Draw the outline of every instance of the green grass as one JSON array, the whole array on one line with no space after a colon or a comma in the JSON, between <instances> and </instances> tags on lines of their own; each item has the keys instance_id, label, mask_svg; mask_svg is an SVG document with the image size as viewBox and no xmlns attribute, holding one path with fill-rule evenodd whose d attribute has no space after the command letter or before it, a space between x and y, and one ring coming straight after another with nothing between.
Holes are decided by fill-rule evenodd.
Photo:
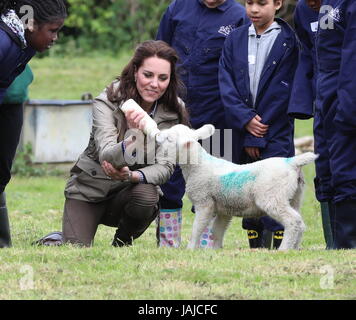
<instances>
[{"instance_id":1,"label":"green grass","mask_svg":"<svg viewBox=\"0 0 356 320\"><path fill-rule=\"evenodd\" d=\"M322 233L320 209L315 197L313 188L314 166L309 164L304 170L306 177L306 189L302 212L307 227L300 251L281 252L249 249L246 235L241 226L241 219L235 218L227 232L223 250L186 250L194 216L190 211L191 204L186 198L183 213L182 247L178 249L160 249L156 247L154 222L149 228L130 248L115 248L110 245L115 229L99 225L94 247L82 249L71 246L51 248L31 246L31 242L52 231L60 230L64 200L63 191L67 177L26 178L14 176L7 189L7 196L13 242L13 248L0 250L0 299L203 299L269 299L356 299L356 251L326 251ZM82 58L49 58L32 61L36 79L31 88L31 98L42 99L78 99L83 92L91 91L95 95L117 75L129 56L121 55L117 59L108 57ZM296 136L310 135L312 121L298 121Z\"/></svg>"},{"instance_id":2,"label":"green grass","mask_svg":"<svg viewBox=\"0 0 356 320\"><path fill-rule=\"evenodd\" d=\"M83 93L91 92L94 98L120 74L124 65L129 61L130 57L129 53L123 53L119 54L115 57L96 53L91 56L77 57L78 56L68 57L46 57L41 59L35 58L31 60L30 65L34 75L34 81L29 88L30 94L30 99L73 99L80 100Z\"/></svg>"},{"instance_id":3,"label":"green grass","mask_svg":"<svg viewBox=\"0 0 356 320\"><path fill-rule=\"evenodd\" d=\"M128 248L115 248L110 245L115 229L100 225L93 248L82 249L71 246L51 248L31 246L31 242L51 231L61 230L61 219L64 200L63 193L65 177L31 178L14 177L8 188L7 194L13 240L13 248L0 250L0 258L2 270L0 277L0 299L231 299L235 300L246 299L356 299L355 269L356 251L326 251L322 235L320 213L310 185L314 167L310 166L305 169L308 183L303 209L303 215L308 228L305 233L301 251L281 252L249 249L245 233L241 228L241 219L235 218L226 235L225 246L222 250L199 250L193 251L185 249L190 235L193 215L190 211L190 203L186 198L183 217L183 243L180 249L158 249L155 244L155 223L151 225L147 231ZM329 277L325 274L329 269Z\"/></svg>"}]
</instances>

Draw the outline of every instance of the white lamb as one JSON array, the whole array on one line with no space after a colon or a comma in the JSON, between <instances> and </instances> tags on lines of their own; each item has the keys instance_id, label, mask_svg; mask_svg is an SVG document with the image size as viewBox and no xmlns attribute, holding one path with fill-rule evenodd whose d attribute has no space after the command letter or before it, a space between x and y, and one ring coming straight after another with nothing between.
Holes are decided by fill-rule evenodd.
<instances>
[{"instance_id":1,"label":"white lamb","mask_svg":"<svg viewBox=\"0 0 356 320\"><path fill-rule=\"evenodd\" d=\"M299 212L301 204L302 193L304 184L301 167L315 160L318 156L311 152L290 158L275 157L245 165L237 165L225 160L214 157L207 153L197 141L201 139L205 139L213 135L215 128L211 125L206 125L197 130L193 130L183 125L177 125L162 131L156 135L156 142L166 147L167 152L176 151L177 162L181 167L186 183L186 192L196 211L191 238L188 248L198 248L200 236L211 220L216 216L212 230L215 248L222 248L224 234L233 216L248 217L259 217L267 215L281 223L285 227L284 237L279 250L298 249L300 244L305 227L303 220Z\"/></svg>"}]
</instances>

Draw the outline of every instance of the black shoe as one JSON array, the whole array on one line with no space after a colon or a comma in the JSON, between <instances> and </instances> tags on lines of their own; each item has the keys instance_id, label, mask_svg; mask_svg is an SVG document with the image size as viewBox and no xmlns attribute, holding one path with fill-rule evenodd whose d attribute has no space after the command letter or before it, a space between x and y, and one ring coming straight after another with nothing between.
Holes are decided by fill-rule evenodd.
<instances>
[{"instance_id":1,"label":"black shoe","mask_svg":"<svg viewBox=\"0 0 356 320\"><path fill-rule=\"evenodd\" d=\"M5 193L3 192L1 193L0 194L0 248L10 247L12 246L11 239L9 221L8 217L8 213L6 205Z\"/></svg>"},{"instance_id":2,"label":"black shoe","mask_svg":"<svg viewBox=\"0 0 356 320\"><path fill-rule=\"evenodd\" d=\"M275 231L273 235L273 249L278 249L280 246L284 236L284 231L282 230L278 230L280 231Z\"/></svg>"},{"instance_id":3,"label":"black shoe","mask_svg":"<svg viewBox=\"0 0 356 320\"><path fill-rule=\"evenodd\" d=\"M62 232L58 231L56 231L50 233L36 241L32 242L32 245L43 246L58 246L63 245L63 236Z\"/></svg>"},{"instance_id":4,"label":"black shoe","mask_svg":"<svg viewBox=\"0 0 356 320\"><path fill-rule=\"evenodd\" d=\"M119 229L117 229L112 243L112 246L116 247L131 246L133 241L133 238L123 237L120 233Z\"/></svg>"},{"instance_id":5,"label":"black shoe","mask_svg":"<svg viewBox=\"0 0 356 320\"><path fill-rule=\"evenodd\" d=\"M346 200L335 204L334 244L335 249L356 249L356 200Z\"/></svg>"}]
</instances>

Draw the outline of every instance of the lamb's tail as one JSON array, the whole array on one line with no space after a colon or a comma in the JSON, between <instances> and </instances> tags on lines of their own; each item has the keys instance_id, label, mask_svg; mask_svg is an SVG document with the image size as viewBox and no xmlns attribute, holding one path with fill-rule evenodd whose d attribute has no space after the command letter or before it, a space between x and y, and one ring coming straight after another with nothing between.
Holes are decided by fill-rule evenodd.
<instances>
[{"instance_id":1,"label":"lamb's tail","mask_svg":"<svg viewBox=\"0 0 356 320\"><path fill-rule=\"evenodd\" d=\"M290 165L296 168L301 167L310 163L314 161L318 158L319 155L315 154L312 152L306 152L308 153L304 153L291 158L289 158L289 161Z\"/></svg>"}]
</instances>

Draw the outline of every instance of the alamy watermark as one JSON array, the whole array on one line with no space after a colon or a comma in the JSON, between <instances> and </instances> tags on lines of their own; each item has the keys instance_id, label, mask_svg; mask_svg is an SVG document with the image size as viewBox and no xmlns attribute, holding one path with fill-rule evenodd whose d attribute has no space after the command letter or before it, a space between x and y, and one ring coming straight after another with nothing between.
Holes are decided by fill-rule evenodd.
<instances>
[{"instance_id":1,"label":"alamy watermark","mask_svg":"<svg viewBox=\"0 0 356 320\"><path fill-rule=\"evenodd\" d=\"M155 138L146 137L142 131L137 129L129 129L125 135L125 143L126 145L124 155L125 161L128 165L141 164L149 165L157 163L162 163L169 161L178 164L200 164L202 154L200 148L195 148L191 143L198 143L194 141L185 140L184 137L169 137L162 143L158 143ZM232 129L226 129L222 130L216 129L214 135L209 138L202 141L201 145L210 155L232 162Z\"/></svg>"},{"instance_id":2,"label":"alamy watermark","mask_svg":"<svg viewBox=\"0 0 356 320\"><path fill-rule=\"evenodd\" d=\"M21 6L19 11L21 14L25 14L21 17L21 20L23 24L25 29L29 29L31 30L33 29L34 17L34 10L32 6L28 5L25 5Z\"/></svg>"},{"instance_id":3,"label":"alamy watermark","mask_svg":"<svg viewBox=\"0 0 356 320\"><path fill-rule=\"evenodd\" d=\"M32 30L33 29L34 21L34 10L32 6L28 5L22 5L19 10L19 14L22 18L19 18L22 23L25 30L28 29ZM0 15L1 19L9 21L12 24L15 17L14 15L17 15L12 11L14 10L10 10L6 15Z\"/></svg>"},{"instance_id":4,"label":"alamy watermark","mask_svg":"<svg viewBox=\"0 0 356 320\"><path fill-rule=\"evenodd\" d=\"M19 279L19 285L21 290L32 290L35 288L34 281L34 271L32 266L28 265L23 265L20 269L20 273L24 275Z\"/></svg>"},{"instance_id":5,"label":"alamy watermark","mask_svg":"<svg viewBox=\"0 0 356 320\"><path fill-rule=\"evenodd\" d=\"M320 9L320 13L321 17L320 18L319 25L320 29L325 30L331 30L335 28L335 22L340 22L341 18L340 9L338 8L333 8L332 6L328 5L322 5Z\"/></svg>"},{"instance_id":6,"label":"alamy watermark","mask_svg":"<svg viewBox=\"0 0 356 320\"><path fill-rule=\"evenodd\" d=\"M320 285L321 289L334 289L334 275L335 271L333 267L330 265L323 265L319 270L320 273L324 275L320 278Z\"/></svg>"}]
</instances>

